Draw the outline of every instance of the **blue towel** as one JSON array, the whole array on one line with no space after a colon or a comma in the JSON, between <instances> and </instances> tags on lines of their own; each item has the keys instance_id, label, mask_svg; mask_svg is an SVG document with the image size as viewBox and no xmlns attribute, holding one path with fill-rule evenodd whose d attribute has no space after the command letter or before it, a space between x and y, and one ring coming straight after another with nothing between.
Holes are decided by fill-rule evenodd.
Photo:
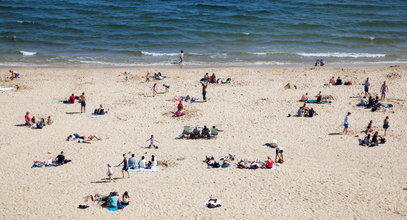
<instances>
[{"instance_id":1,"label":"blue towel","mask_svg":"<svg viewBox=\"0 0 407 220\"><path fill-rule=\"evenodd\" d=\"M113 207L105 207L109 210L111 211L115 211L122 210L117 208L119 207L111 208ZM129 205L122 205L123 208L122 209L123 209Z\"/></svg>"}]
</instances>

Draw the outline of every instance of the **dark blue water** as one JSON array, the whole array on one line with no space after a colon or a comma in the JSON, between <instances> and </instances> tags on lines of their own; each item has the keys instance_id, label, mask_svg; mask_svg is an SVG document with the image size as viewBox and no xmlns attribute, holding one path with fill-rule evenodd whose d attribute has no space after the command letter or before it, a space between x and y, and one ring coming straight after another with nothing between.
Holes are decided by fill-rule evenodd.
<instances>
[{"instance_id":1,"label":"dark blue water","mask_svg":"<svg viewBox=\"0 0 407 220\"><path fill-rule=\"evenodd\" d=\"M384 1L370 0L356 1L324 0L236 1L229 0L199 1L162 0L140 1L84 0L49 1L41 0L0 0L0 64L6 65L19 64L103 64L129 65L170 64L177 61L179 50L185 50L186 64L258 64L307 63L320 58L332 63L397 62L407 62L407 0Z\"/></svg>"}]
</instances>

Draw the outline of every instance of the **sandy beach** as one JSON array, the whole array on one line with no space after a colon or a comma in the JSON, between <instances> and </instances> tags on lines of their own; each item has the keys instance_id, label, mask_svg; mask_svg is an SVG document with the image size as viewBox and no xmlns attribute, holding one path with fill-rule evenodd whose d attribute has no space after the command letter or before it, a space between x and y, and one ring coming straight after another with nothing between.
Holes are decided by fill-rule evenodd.
<instances>
[{"instance_id":1,"label":"sandy beach","mask_svg":"<svg viewBox=\"0 0 407 220\"><path fill-rule=\"evenodd\" d=\"M8 80L8 69L1 68L0 89L19 85L17 90L0 92L0 167L1 219L36 219L43 218L76 219L266 219L407 219L407 154L406 150L407 130L407 83L407 66L372 66L328 67L295 67L159 68L15 68L21 75L20 79ZM275 138L284 149L285 162L273 170L240 170L234 165L228 168L209 169L203 161L206 155L220 158L232 153L237 159L264 160L269 156L274 159L275 150L262 145ZM124 154L135 154L136 158L156 156L161 168L159 172L130 172L131 178L119 179L112 183L106 182L107 163L118 165ZM377 95L384 80L389 86L389 93L384 103L394 104L393 108L374 112L356 107L363 92L363 82L368 76L372 83L371 92ZM207 72L223 78L233 78L230 84L209 84L207 91L208 103L184 103L187 115L181 117L171 117L177 106L173 98L187 95L202 98L200 80ZM97 193L106 194L113 191L122 192L128 191L131 198L130 206L116 212L109 211L90 201L85 202L84 197ZM312 96L320 92L334 97L333 104L308 104L319 114L313 118L287 117L290 112L294 114L302 104L298 101L306 91ZM387 142L376 147L359 147L358 140L366 135L361 133L372 119L373 129L383 135L383 120L387 115L391 120L386 136ZM216 139L177 139L185 125L215 126L223 130ZM26 111L38 118L52 116L55 124L39 129L32 129L22 126ZM163 83L171 84L170 92L152 97L151 87L155 81L147 82L140 76L159 71L168 78L157 82L160 92L164 92ZM59 167L31 168L33 161L55 158L61 150L71 162ZM83 92L87 95L86 113L80 114L80 104L64 104L57 101ZM64 140L71 133L100 136L103 140L85 144ZM354 83L349 86L324 86L333 75ZM203 205L210 195L222 200L222 208L208 209ZM92 118L90 113L102 103L110 112L99 118ZM342 135L344 116L351 111L349 135ZM148 149L146 140L153 134L160 143L158 149ZM121 178L121 167L113 167L114 177ZM117 74L130 71L129 81ZM81 204L90 204L89 208L83 210L76 208ZM284 89L287 83L295 85L298 89Z\"/></svg>"}]
</instances>

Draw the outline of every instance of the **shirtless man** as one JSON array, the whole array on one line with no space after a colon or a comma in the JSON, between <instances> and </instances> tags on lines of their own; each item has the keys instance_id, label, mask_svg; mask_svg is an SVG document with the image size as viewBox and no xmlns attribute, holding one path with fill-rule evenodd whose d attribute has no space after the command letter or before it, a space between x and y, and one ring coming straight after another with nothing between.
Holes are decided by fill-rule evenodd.
<instances>
[{"instance_id":1,"label":"shirtless man","mask_svg":"<svg viewBox=\"0 0 407 220\"><path fill-rule=\"evenodd\" d=\"M81 96L80 95L79 100L81 104L81 113L87 112L86 111L86 99L84 91Z\"/></svg>"},{"instance_id":2,"label":"shirtless man","mask_svg":"<svg viewBox=\"0 0 407 220\"><path fill-rule=\"evenodd\" d=\"M385 80L381 87L381 100L385 100L386 96L386 95L388 92L388 87L386 83L386 82Z\"/></svg>"}]
</instances>

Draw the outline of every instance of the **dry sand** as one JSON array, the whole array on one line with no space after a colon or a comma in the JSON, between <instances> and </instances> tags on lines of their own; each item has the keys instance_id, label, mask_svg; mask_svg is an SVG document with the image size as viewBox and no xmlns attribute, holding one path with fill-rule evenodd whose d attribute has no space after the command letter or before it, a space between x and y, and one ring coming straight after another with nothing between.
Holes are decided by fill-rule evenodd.
<instances>
[{"instance_id":1,"label":"dry sand","mask_svg":"<svg viewBox=\"0 0 407 220\"><path fill-rule=\"evenodd\" d=\"M0 93L0 167L1 219L34 219L45 218L74 219L225 219L407 219L407 165L406 161L407 119L407 67L371 67L327 67L314 69L305 67L279 68L174 68L126 69L100 68L96 69L78 68L21 68L22 78L6 82L7 69L1 69L2 76L0 87L8 87L17 83L21 87L17 91ZM222 169L207 169L203 161L206 154L220 158L231 152L238 158L261 159L275 155L274 150L261 145L276 138L284 149L285 162L275 170L240 170L234 167ZM131 179L119 179L114 183L105 183L102 179L106 177L107 163L119 164L122 153L134 152L138 160L143 154L149 159L152 154L169 165L156 173L131 173ZM201 97L201 86L198 80L207 72L232 78L232 84L208 86L208 103L184 104L189 114L181 118L172 118L170 112L176 110L177 103L169 100L177 96L186 95ZM372 80L372 92L378 93L382 82L386 79L390 90L387 103L395 104L394 111L373 112L355 107L363 90L362 84L367 76ZM76 207L85 203L83 197L91 194L117 191L121 194L127 190L131 197L131 206L114 213L90 202L91 207L82 211ZM313 105L319 115L313 118L286 117L290 111L296 111L301 104L297 101L305 91L315 96L320 90L335 97L334 105ZM224 130L215 140L176 140L184 125L215 125ZM383 134L382 122L388 114L390 121L386 144L371 148L358 146L358 139L365 136L360 133L372 119L376 130ZM150 98L152 82L146 83L139 76L148 72L164 72L169 78L158 82L161 92L163 83L171 83L170 93ZM22 123L26 110L38 118L52 115L55 124L40 130L16 126ZM55 157L62 149L72 162L56 168L30 168L33 161ZM56 102L62 98L66 98L73 92L77 95L84 91L88 98L86 114L66 114L80 111L80 104L68 105ZM68 135L75 132L84 135L96 134L104 139L88 145L64 141ZM354 81L353 86L323 87L332 76ZM329 135L342 131L343 118L348 111L352 112L349 135ZM89 113L103 103L111 112L99 119L91 118ZM202 205L210 195L222 200L222 208L208 209ZM159 149L147 149L147 139L153 133L160 142ZM133 74L127 82L116 73L129 71ZM283 89L287 83L295 84L299 89ZM114 167L115 177L121 177L120 168Z\"/></svg>"}]
</instances>

